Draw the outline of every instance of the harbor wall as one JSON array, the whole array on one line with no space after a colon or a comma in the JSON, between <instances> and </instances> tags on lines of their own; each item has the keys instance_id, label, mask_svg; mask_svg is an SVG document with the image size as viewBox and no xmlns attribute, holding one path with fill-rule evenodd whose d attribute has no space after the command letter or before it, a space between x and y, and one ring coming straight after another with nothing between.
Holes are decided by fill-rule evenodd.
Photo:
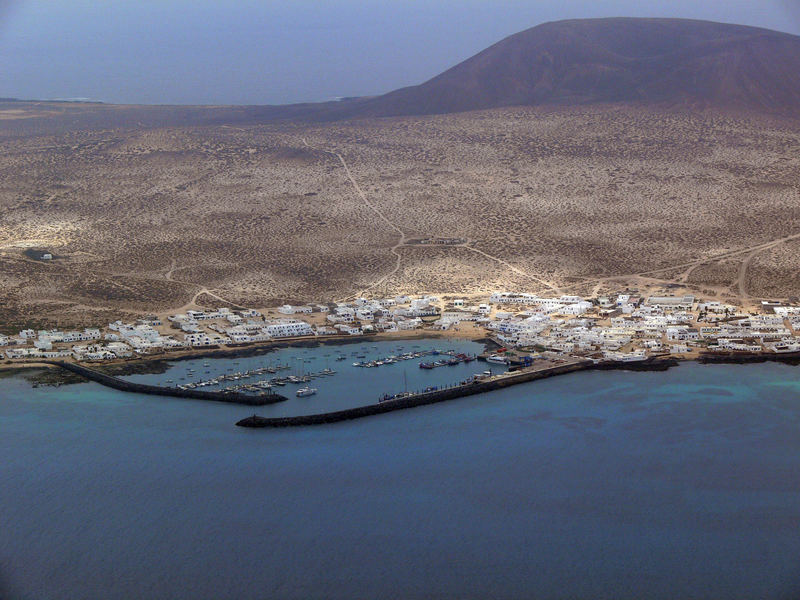
<instances>
[{"instance_id":1,"label":"harbor wall","mask_svg":"<svg viewBox=\"0 0 800 600\"><path fill-rule=\"evenodd\" d=\"M453 399L492 391L526 382L586 369L593 366L589 360L540 370L519 371L511 375L488 381L480 381L419 394L394 400L333 412L285 417L261 417L254 415L241 420L236 425L243 427L288 427L327 424L366 417L405 409L437 403Z\"/></svg>"},{"instance_id":2,"label":"harbor wall","mask_svg":"<svg viewBox=\"0 0 800 600\"><path fill-rule=\"evenodd\" d=\"M105 374L93 369L73 363L62 361L48 361L49 363L98 383L121 391L152 395L157 395L191 399L195 399L253 406L262 406L272 404L286 400L285 396L273 393L257 396L233 392L229 393L164 387L139 383L125 380Z\"/></svg>"},{"instance_id":3,"label":"harbor wall","mask_svg":"<svg viewBox=\"0 0 800 600\"><path fill-rule=\"evenodd\" d=\"M529 368L510 372L510 375L487 381L481 381L418 394L413 396L355 408L332 412L288 417L262 417L255 415L243 419L236 423L237 426L252 428L277 428L327 424L367 417L410 408L432 404L467 396L493 391L536 380L584 370L612 370L616 369L644 371L663 371L680 363L673 358L655 358L644 361L623 363L610 361L595 363L589 360L583 360L543 369Z\"/></svg>"}]
</instances>

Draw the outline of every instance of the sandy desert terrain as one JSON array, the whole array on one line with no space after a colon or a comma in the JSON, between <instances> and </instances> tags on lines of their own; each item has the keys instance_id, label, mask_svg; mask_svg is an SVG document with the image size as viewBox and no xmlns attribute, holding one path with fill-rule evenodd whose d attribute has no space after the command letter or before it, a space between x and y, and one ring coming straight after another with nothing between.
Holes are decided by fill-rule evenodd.
<instances>
[{"instance_id":1,"label":"sandy desert terrain","mask_svg":"<svg viewBox=\"0 0 800 600\"><path fill-rule=\"evenodd\" d=\"M203 111L152 118L155 108L0 104L0 319L10 330L20 325L78 325L185 306L230 304L259 307L282 303L428 291L464 295L503 289L589 294L628 288L688 290L733 301L800 294L800 124L791 120L634 108L618 105L577 108L512 108L448 115L346 121L326 124L260 123L231 108L197 122ZM414 243L421 238L461 238L448 245ZM35 251L52 252L53 261L40 261Z\"/></svg>"}]
</instances>

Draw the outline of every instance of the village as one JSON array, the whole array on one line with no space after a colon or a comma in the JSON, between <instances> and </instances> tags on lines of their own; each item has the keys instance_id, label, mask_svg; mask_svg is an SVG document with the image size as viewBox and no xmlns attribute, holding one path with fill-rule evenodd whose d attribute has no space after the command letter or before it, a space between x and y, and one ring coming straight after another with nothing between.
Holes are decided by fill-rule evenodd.
<instances>
[{"instance_id":1,"label":"village","mask_svg":"<svg viewBox=\"0 0 800 600\"><path fill-rule=\"evenodd\" d=\"M445 335L475 339L490 338L500 346L533 356L543 351L599 361L634 362L657 356L695 358L702 353L730 352L778 354L800 352L800 306L790 302L763 301L757 311L746 312L736 306L685 296L642 296L629 292L593 298L575 296L543 297L530 293L496 292L484 298L472 299L432 296L373 299L359 298L351 302L312 304L261 310L236 310L224 307L213 310L189 310L176 314L147 316L131 323L116 322L80 331L25 330L14 336L0 335L5 357L14 364L46 359L100 362L179 352L196 354L205 349L309 340L344 338L369 335Z\"/></svg>"}]
</instances>

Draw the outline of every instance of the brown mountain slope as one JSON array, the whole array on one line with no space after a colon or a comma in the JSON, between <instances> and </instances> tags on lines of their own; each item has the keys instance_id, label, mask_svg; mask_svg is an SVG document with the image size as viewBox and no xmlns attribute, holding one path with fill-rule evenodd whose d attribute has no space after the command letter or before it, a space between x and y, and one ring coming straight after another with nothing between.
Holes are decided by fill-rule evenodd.
<instances>
[{"instance_id":1,"label":"brown mountain slope","mask_svg":"<svg viewBox=\"0 0 800 600\"><path fill-rule=\"evenodd\" d=\"M400 89L382 96L341 107L340 113L363 116L384 116L445 113L519 105L560 104L584 104L604 102L625 102L714 108L718 107L777 112L800 113L800 37L758 28L699 21L672 19L611 18L607 19L562 21L544 24L511 36L421 85Z\"/></svg>"}]
</instances>

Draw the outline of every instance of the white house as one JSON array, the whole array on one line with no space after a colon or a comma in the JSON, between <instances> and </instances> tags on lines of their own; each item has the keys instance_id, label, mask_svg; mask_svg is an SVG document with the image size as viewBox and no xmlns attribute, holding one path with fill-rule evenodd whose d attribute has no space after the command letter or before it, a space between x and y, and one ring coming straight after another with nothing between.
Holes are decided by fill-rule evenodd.
<instances>
[{"instance_id":1,"label":"white house","mask_svg":"<svg viewBox=\"0 0 800 600\"><path fill-rule=\"evenodd\" d=\"M274 338L293 337L315 335L311 325L302 321L291 319L283 319L279 321L274 321L270 323L264 328L269 335Z\"/></svg>"},{"instance_id":2,"label":"white house","mask_svg":"<svg viewBox=\"0 0 800 600\"><path fill-rule=\"evenodd\" d=\"M195 332L193 333L186 333L184 336L184 341L186 345L191 346L206 346L215 345L211 338L205 333L201 332Z\"/></svg>"}]
</instances>

